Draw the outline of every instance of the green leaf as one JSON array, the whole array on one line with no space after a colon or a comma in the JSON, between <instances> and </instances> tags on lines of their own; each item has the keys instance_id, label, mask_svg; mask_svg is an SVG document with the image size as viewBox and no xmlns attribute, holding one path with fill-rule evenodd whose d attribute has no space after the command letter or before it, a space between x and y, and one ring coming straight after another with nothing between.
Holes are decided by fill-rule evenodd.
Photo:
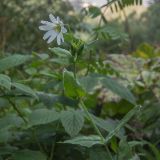
<instances>
[{"instance_id":1,"label":"green leaf","mask_svg":"<svg viewBox=\"0 0 160 160\"><path fill-rule=\"evenodd\" d=\"M9 130L3 129L5 130L0 130L0 143L6 143L11 136L11 132L7 131Z\"/></svg>"},{"instance_id":2,"label":"green leaf","mask_svg":"<svg viewBox=\"0 0 160 160\"><path fill-rule=\"evenodd\" d=\"M115 93L126 100L135 105L136 105L136 101L135 98L131 92L125 87L120 84L115 80L109 77L103 77L101 80L102 85L110 90L114 93Z\"/></svg>"},{"instance_id":3,"label":"green leaf","mask_svg":"<svg viewBox=\"0 0 160 160\"><path fill-rule=\"evenodd\" d=\"M81 85L80 84L74 77L73 73L68 71L65 69L63 73L63 83L64 87L65 95L72 98L75 98L80 97L78 98L85 96L85 92Z\"/></svg>"},{"instance_id":4,"label":"green leaf","mask_svg":"<svg viewBox=\"0 0 160 160\"><path fill-rule=\"evenodd\" d=\"M18 151L13 154L13 159L16 160L47 160L46 154L45 156L43 153L42 153L38 151L24 150L20 151Z\"/></svg>"},{"instance_id":5,"label":"green leaf","mask_svg":"<svg viewBox=\"0 0 160 160\"><path fill-rule=\"evenodd\" d=\"M130 160L133 156L132 150L127 141L126 142L126 138L125 138L121 139L121 140L119 144L118 153L118 160L122 160L129 159Z\"/></svg>"},{"instance_id":6,"label":"green leaf","mask_svg":"<svg viewBox=\"0 0 160 160\"><path fill-rule=\"evenodd\" d=\"M30 95L35 98L38 99L38 98L35 92L29 87L23 84L19 83L12 83L12 87L13 86L20 91L29 95Z\"/></svg>"},{"instance_id":7,"label":"green leaf","mask_svg":"<svg viewBox=\"0 0 160 160\"><path fill-rule=\"evenodd\" d=\"M21 118L14 114L9 114L4 117L0 119L0 127L1 131L3 129L10 129L12 127L18 127L22 125L23 124L23 120Z\"/></svg>"},{"instance_id":8,"label":"green leaf","mask_svg":"<svg viewBox=\"0 0 160 160\"><path fill-rule=\"evenodd\" d=\"M92 18L96 18L97 16L101 15L101 11L99 7L91 6L89 8L89 13Z\"/></svg>"},{"instance_id":9,"label":"green leaf","mask_svg":"<svg viewBox=\"0 0 160 160\"><path fill-rule=\"evenodd\" d=\"M70 63L70 61L66 58L52 58L54 59L50 59L50 62L56 63L62 65L69 65Z\"/></svg>"},{"instance_id":10,"label":"green leaf","mask_svg":"<svg viewBox=\"0 0 160 160\"><path fill-rule=\"evenodd\" d=\"M32 126L45 124L53 122L58 120L60 117L59 113L54 110L42 109L36 109L38 110L34 110L29 116L29 124Z\"/></svg>"},{"instance_id":11,"label":"green leaf","mask_svg":"<svg viewBox=\"0 0 160 160\"><path fill-rule=\"evenodd\" d=\"M53 47L55 48L48 48L53 52L55 52L53 53L60 57L72 57L71 53L67 50L57 47Z\"/></svg>"},{"instance_id":12,"label":"green leaf","mask_svg":"<svg viewBox=\"0 0 160 160\"><path fill-rule=\"evenodd\" d=\"M109 133L106 138L106 143L108 143L108 142L111 138L117 134L118 131L119 133L119 131L132 117L137 113L138 113L139 110L140 112L140 106L137 106L135 107L127 113L119 123L115 129L114 129L110 132Z\"/></svg>"},{"instance_id":13,"label":"green leaf","mask_svg":"<svg viewBox=\"0 0 160 160\"><path fill-rule=\"evenodd\" d=\"M12 55L7 57L0 60L0 72L1 72L14 67L22 64L31 59L31 56L22 55L14 54L16 55Z\"/></svg>"},{"instance_id":14,"label":"green leaf","mask_svg":"<svg viewBox=\"0 0 160 160\"><path fill-rule=\"evenodd\" d=\"M103 145L102 141L101 143L101 138L99 136L95 135L90 135L92 136L82 136L76 137L72 139L64 141L63 143L74 144L75 145L79 145L90 148L91 147L94 145L99 144Z\"/></svg>"},{"instance_id":15,"label":"green leaf","mask_svg":"<svg viewBox=\"0 0 160 160\"><path fill-rule=\"evenodd\" d=\"M58 103L70 106L74 106L73 107L78 104L78 101L67 97L56 94L47 93L41 92L37 92L38 98L39 96L39 101L40 101L46 105L47 107L51 107L57 104Z\"/></svg>"},{"instance_id":16,"label":"green leaf","mask_svg":"<svg viewBox=\"0 0 160 160\"><path fill-rule=\"evenodd\" d=\"M87 76L82 78L80 81L82 86L84 87L87 92L93 92L96 87L101 84L104 88L105 87L110 90L114 93L118 95L122 98L135 105L136 103L135 97L133 95L127 88L117 82L117 81L110 77L101 75L99 74L91 74Z\"/></svg>"},{"instance_id":17,"label":"green leaf","mask_svg":"<svg viewBox=\"0 0 160 160\"><path fill-rule=\"evenodd\" d=\"M94 93L95 90L96 92L97 87L99 82L97 78L93 78L92 76L85 76L87 77L83 77L79 79L81 85L85 90L87 93L92 93L90 94Z\"/></svg>"},{"instance_id":18,"label":"green leaf","mask_svg":"<svg viewBox=\"0 0 160 160\"><path fill-rule=\"evenodd\" d=\"M0 74L0 86L1 86L9 90L11 89L11 81L10 77L6 76L8 75Z\"/></svg>"},{"instance_id":19,"label":"green leaf","mask_svg":"<svg viewBox=\"0 0 160 160\"><path fill-rule=\"evenodd\" d=\"M67 111L63 111L61 114L61 120L62 124L65 129L65 130L70 136L74 136L78 134L82 128L84 123L84 119L83 114L81 111L69 110Z\"/></svg>"}]
</instances>

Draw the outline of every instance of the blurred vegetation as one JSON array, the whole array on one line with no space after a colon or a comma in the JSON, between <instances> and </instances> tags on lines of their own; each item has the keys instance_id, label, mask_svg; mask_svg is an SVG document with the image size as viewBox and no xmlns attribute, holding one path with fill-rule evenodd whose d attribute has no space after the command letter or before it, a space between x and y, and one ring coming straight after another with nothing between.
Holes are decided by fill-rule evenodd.
<instances>
[{"instance_id":1,"label":"blurred vegetation","mask_svg":"<svg viewBox=\"0 0 160 160\"><path fill-rule=\"evenodd\" d=\"M160 3L153 3L138 19L135 12L126 16L124 21L119 21L119 18L112 20L108 20L103 11L98 7L90 6L84 9L79 13L74 11L73 7L68 1L50 0L29 0L25 1L17 0L5 0L0 2L0 51L1 55L0 66L0 160L50 160L54 159L59 160L125 160L160 160L160 154L160 86L160 18L159 20L160 7ZM42 38L43 36L38 28L40 21L48 19L49 12L61 17L65 24L69 24L68 33L65 37L65 43L59 49L54 42L48 46ZM83 110L78 106L85 105L99 130L105 138L107 145L103 145L90 122L89 118ZM117 8L113 1L113 12L119 12L118 3L122 12L123 7L117 1ZM80 96L84 96L84 104L81 102ZM131 2L130 0L126 0L125 2ZM109 5L105 7L111 9ZM73 32L74 36L69 32ZM76 76L72 73L76 72Z\"/></svg>"}]
</instances>

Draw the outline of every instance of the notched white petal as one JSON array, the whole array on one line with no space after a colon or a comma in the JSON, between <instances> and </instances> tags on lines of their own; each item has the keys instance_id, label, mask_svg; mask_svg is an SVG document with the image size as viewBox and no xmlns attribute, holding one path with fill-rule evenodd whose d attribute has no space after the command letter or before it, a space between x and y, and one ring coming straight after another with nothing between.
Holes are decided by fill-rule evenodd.
<instances>
[{"instance_id":1,"label":"notched white petal","mask_svg":"<svg viewBox=\"0 0 160 160\"><path fill-rule=\"evenodd\" d=\"M54 23L56 23L57 20L56 19L52 14L49 14L49 16L50 20Z\"/></svg>"},{"instance_id":2,"label":"notched white petal","mask_svg":"<svg viewBox=\"0 0 160 160\"><path fill-rule=\"evenodd\" d=\"M45 31L51 30L52 28L52 26L46 25L41 25L43 26L39 26L39 29Z\"/></svg>"},{"instance_id":3,"label":"notched white petal","mask_svg":"<svg viewBox=\"0 0 160 160\"><path fill-rule=\"evenodd\" d=\"M57 37L57 44L60 45L61 43L61 37L60 32Z\"/></svg>"},{"instance_id":4,"label":"notched white petal","mask_svg":"<svg viewBox=\"0 0 160 160\"><path fill-rule=\"evenodd\" d=\"M50 43L57 37L58 33L53 31L52 32L49 39L48 39L47 43Z\"/></svg>"},{"instance_id":5,"label":"notched white petal","mask_svg":"<svg viewBox=\"0 0 160 160\"><path fill-rule=\"evenodd\" d=\"M44 24L52 26L54 25L54 23L47 21L43 21L42 19L41 24Z\"/></svg>"},{"instance_id":6,"label":"notched white petal","mask_svg":"<svg viewBox=\"0 0 160 160\"><path fill-rule=\"evenodd\" d=\"M48 39L51 35L52 31L51 29L50 31L46 32L43 37L44 40Z\"/></svg>"},{"instance_id":7,"label":"notched white petal","mask_svg":"<svg viewBox=\"0 0 160 160\"><path fill-rule=\"evenodd\" d=\"M62 27L62 32L65 33L67 32L67 29L64 27Z\"/></svg>"}]
</instances>

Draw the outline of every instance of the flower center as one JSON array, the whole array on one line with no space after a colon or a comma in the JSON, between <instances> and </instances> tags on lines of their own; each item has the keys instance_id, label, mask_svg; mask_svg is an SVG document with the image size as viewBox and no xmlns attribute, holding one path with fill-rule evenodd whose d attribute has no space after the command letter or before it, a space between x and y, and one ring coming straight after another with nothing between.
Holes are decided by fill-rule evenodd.
<instances>
[{"instance_id":1,"label":"flower center","mask_svg":"<svg viewBox=\"0 0 160 160\"><path fill-rule=\"evenodd\" d=\"M54 30L59 33L60 31L61 33L61 27L58 23L55 27L53 27Z\"/></svg>"}]
</instances>

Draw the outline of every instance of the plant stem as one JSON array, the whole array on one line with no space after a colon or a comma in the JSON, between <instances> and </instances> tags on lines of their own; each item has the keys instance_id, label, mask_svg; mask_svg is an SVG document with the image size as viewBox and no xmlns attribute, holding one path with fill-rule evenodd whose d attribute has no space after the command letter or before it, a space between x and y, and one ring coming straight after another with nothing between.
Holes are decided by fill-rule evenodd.
<instances>
[{"instance_id":1,"label":"plant stem","mask_svg":"<svg viewBox=\"0 0 160 160\"><path fill-rule=\"evenodd\" d=\"M76 61L74 61L73 64L73 69L74 77L76 80Z\"/></svg>"},{"instance_id":2,"label":"plant stem","mask_svg":"<svg viewBox=\"0 0 160 160\"><path fill-rule=\"evenodd\" d=\"M98 128L95 123L94 120L91 115L88 111L88 110L82 100L80 100L80 105L83 109L87 115L89 120L91 123L96 132L100 137L101 138L101 142L104 144L105 148L108 153L109 156L111 160L113 160L112 154L111 153L108 147L105 143L105 140L103 136Z\"/></svg>"},{"instance_id":3,"label":"plant stem","mask_svg":"<svg viewBox=\"0 0 160 160\"><path fill-rule=\"evenodd\" d=\"M9 98L7 98L9 102L12 106L13 108L18 114L22 119L24 122L25 123L27 124L28 122L24 116L22 112L21 114L21 112L17 106L16 107L16 103L15 105Z\"/></svg>"},{"instance_id":4,"label":"plant stem","mask_svg":"<svg viewBox=\"0 0 160 160\"><path fill-rule=\"evenodd\" d=\"M89 120L94 128L97 134L100 136L101 140L102 143L105 144L105 140L103 136L98 128L95 123L94 120L88 111L88 110L82 100L80 100L80 104L83 109L87 115Z\"/></svg>"}]
</instances>

